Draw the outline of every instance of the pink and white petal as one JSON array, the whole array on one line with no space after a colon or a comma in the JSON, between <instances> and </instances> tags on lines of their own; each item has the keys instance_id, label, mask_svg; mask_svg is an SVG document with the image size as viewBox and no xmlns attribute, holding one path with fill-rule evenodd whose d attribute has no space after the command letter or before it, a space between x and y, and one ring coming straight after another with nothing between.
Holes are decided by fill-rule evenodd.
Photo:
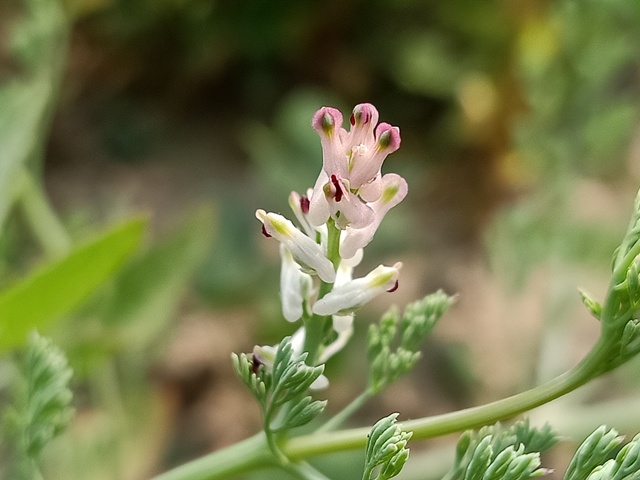
<instances>
[{"instance_id":1,"label":"pink and white petal","mask_svg":"<svg viewBox=\"0 0 640 480\"><path fill-rule=\"evenodd\" d=\"M324 191L324 186L328 183L329 177L323 169L317 179L311 195L309 199L309 208L308 219L311 225L317 227L326 223L330 216L330 211L329 204Z\"/></svg>"},{"instance_id":2,"label":"pink and white petal","mask_svg":"<svg viewBox=\"0 0 640 480\"><path fill-rule=\"evenodd\" d=\"M376 214L379 223L382 219L390 209L399 204L408 195L408 185L405 179L399 175L394 173L390 173L383 176L381 181L382 185L381 195L376 202L369 204Z\"/></svg>"},{"instance_id":3,"label":"pink and white petal","mask_svg":"<svg viewBox=\"0 0 640 480\"><path fill-rule=\"evenodd\" d=\"M341 261L340 265L345 265L354 268L360 264L363 258L364 254L363 249L358 249L352 257L341 256ZM341 241L343 241L346 235L346 231L343 231L342 234Z\"/></svg>"},{"instance_id":4,"label":"pink and white petal","mask_svg":"<svg viewBox=\"0 0 640 480\"><path fill-rule=\"evenodd\" d=\"M346 153L343 144L344 129L342 127L343 118L339 110L331 107L321 107L315 114L312 120L312 126L320 136L323 154L323 170L329 174L339 174L344 177L347 173L347 162Z\"/></svg>"},{"instance_id":5,"label":"pink and white petal","mask_svg":"<svg viewBox=\"0 0 640 480\"><path fill-rule=\"evenodd\" d=\"M354 256L371 242L380 223L376 221L361 229L356 229L348 226L345 230L344 239L339 247L339 253L342 258L350 258Z\"/></svg>"},{"instance_id":6,"label":"pink and white petal","mask_svg":"<svg viewBox=\"0 0 640 480\"><path fill-rule=\"evenodd\" d=\"M398 126L393 126L385 122L381 122L377 127L375 133L376 145L377 149L386 152L387 155L394 152L400 148L401 142L400 130Z\"/></svg>"},{"instance_id":7,"label":"pink and white petal","mask_svg":"<svg viewBox=\"0 0 640 480\"><path fill-rule=\"evenodd\" d=\"M371 104L367 103L357 104L354 108L350 117L350 121L351 127L349 133L349 138L345 145L347 152L356 146L361 144L366 145L373 145L375 139L374 134L374 130L379 118L378 110Z\"/></svg>"},{"instance_id":8,"label":"pink and white petal","mask_svg":"<svg viewBox=\"0 0 640 480\"><path fill-rule=\"evenodd\" d=\"M349 258L354 255L357 250L366 247L372 240L379 226L387 212L402 201L408 193L408 186L404 178L397 174L391 173L383 176L381 181L382 189L380 198L375 202L367 204L375 212L375 221L360 230L349 225L346 229L340 247L339 254L344 258Z\"/></svg>"},{"instance_id":9,"label":"pink and white petal","mask_svg":"<svg viewBox=\"0 0 640 480\"><path fill-rule=\"evenodd\" d=\"M357 188L373 180L380 172L383 163L386 157L400 147L400 132L398 128L386 123L381 123L376 129L376 141L374 146L355 152L351 160L351 166L349 178L351 182L352 188Z\"/></svg>"},{"instance_id":10,"label":"pink and white petal","mask_svg":"<svg viewBox=\"0 0 640 480\"><path fill-rule=\"evenodd\" d=\"M308 217L310 200L308 196L301 196L298 192L292 191L288 199L289 205L300 225L308 236L313 237L315 236L315 230L309 221Z\"/></svg>"},{"instance_id":11,"label":"pink and white petal","mask_svg":"<svg viewBox=\"0 0 640 480\"><path fill-rule=\"evenodd\" d=\"M264 365L265 369L270 370L273 366L275 359L277 348L274 346L267 345L263 346L255 345L252 354L254 362Z\"/></svg>"},{"instance_id":12,"label":"pink and white petal","mask_svg":"<svg viewBox=\"0 0 640 480\"><path fill-rule=\"evenodd\" d=\"M355 228L361 228L375 221L375 215L372 209L358 198L358 196L347 190L339 202L332 200L328 203L331 210L331 215L336 221L337 225L341 228L345 228L348 226Z\"/></svg>"},{"instance_id":13,"label":"pink and white petal","mask_svg":"<svg viewBox=\"0 0 640 480\"><path fill-rule=\"evenodd\" d=\"M383 186L382 179L379 173L373 180L363 185L359 188L358 193L361 198L367 202L373 202L379 199L382 193Z\"/></svg>"}]
</instances>

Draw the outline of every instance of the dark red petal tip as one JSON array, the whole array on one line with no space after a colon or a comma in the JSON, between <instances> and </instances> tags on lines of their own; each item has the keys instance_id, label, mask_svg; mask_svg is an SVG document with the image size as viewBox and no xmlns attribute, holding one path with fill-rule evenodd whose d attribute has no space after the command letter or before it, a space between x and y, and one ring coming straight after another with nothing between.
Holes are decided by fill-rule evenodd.
<instances>
[{"instance_id":1,"label":"dark red petal tip","mask_svg":"<svg viewBox=\"0 0 640 480\"><path fill-rule=\"evenodd\" d=\"M309 212L310 205L310 201L308 197L306 196L301 196L300 199L300 205L301 209L304 214L308 214Z\"/></svg>"},{"instance_id":2,"label":"dark red petal tip","mask_svg":"<svg viewBox=\"0 0 640 480\"><path fill-rule=\"evenodd\" d=\"M391 293L396 291L397 290L399 286L399 282L396 280L394 284L387 292Z\"/></svg>"},{"instance_id":3,"label":"dark red petal tip","mask_svg":"<svg viewBox=\"0 0 640 480\"><path fill-rule=\"evenodd\" d=\"M335 192L334 197L336 202L340 202L343 196L343 191L341 182L340 182L335 174L331 174L331 183L333 184L335 188Z\"/></svg>"}]
</instances>

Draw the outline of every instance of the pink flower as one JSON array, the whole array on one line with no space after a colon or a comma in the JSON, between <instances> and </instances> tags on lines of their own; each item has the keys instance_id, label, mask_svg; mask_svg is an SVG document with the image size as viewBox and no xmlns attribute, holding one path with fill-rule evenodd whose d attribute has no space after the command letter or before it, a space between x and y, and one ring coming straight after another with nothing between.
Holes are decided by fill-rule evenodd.
<instances>
[{"instance_id":1,"label":"pink flower","mask_svg":"<svg viewBox=\"0 0 640 480\"><path fill-rule=\"evenodd\" d=\"M339 253L342 258L350 258L354 256L358 250L363 248L370 243L382 220L388 211L393 207L400 203L406 196L408 192L408 186L406 181L399 175L393 173L382 176L382 195L375 201L366 204L374 212L374 221L362 228L357 228L351 224L347 226L340 245L340 249Z\"/></svg>"},{"instance_id":2,"label":"pink flower","mask_svg":"<svg viewBox=\"0 0 640 480\"><path fill-rule=\"evenodd\" d=\"M350 118L351 127L348 133L342 126L343 117L338 110L330 107L324 107L317 111L312 120L312 126L320 135L323 153L323 168L315 184L309 205L309 222L317 226L326 223L331 216L340 229L349 226L358 229L364 228L376 221L376 214L366 202L376 202L381 196L383 189L381 167L385 157L400 147L400 134L398 128L383 122L376 126L379 114L373 105L364 103L356 106Z\"/></svg>"}]
</instances>

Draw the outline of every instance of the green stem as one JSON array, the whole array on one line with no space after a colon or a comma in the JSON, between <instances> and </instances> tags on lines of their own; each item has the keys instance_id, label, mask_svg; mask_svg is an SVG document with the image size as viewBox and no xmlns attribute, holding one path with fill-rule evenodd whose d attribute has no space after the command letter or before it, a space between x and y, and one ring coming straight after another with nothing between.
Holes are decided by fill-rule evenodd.
<instances>
[{"instance_id":1,"label":"green stem","mask_svg":"<svg viewBox=\"0 0 640 480\"><path fill-rule=\"evenodd\" d=\"M367 389L358 396L343 409L328 421L316 430L314 434L329 432L336 430L338 428L352 415L368 401L373 395L371 390Z\"/></svg>"},{"instance_id":2,"label":"green stem","mask_svg":"<svg viewBox=\"0 0 640 480\"><path fill-rule=\"evenodd\" d=\"M65 229L58 218L47 199L40 185L38 185L24 167L19 174L20 192L17 199L30 227L44 250L48 256L53 258L62 256L68 253L72 247L72 243Z\"/></svg>"},{"instance_id":3,"label":"green stem","mask_svg":"<svg viewBox=\"0 0 640 480\"><path fill-rule=\"evenodd\" d=\"M305 327L305 340L303 350L309 354L306 361L309 365L315 365L321 344L324 339L325 324L327 320L327 317L316 315L314 314L309 317L303 319ZM325 282L321 282L318 295L318 298L322 298L326 294L331 291L333 285Z\"/></svg>"},{"instance_id":4,"label":"green stem","mask_svg":"<svg viewBox=\"0 0 640 480\"><path fill-rule=\"evenodd\" d=\"M157 476L153 480L212 480L223 479L259 468L272 466L276 464L267 443L264 434L260 433L236 444L190 462Z\"/></svg>"},{"instance_id":5,"label":"green stem","mask_svg":"<svg viewBox=\"0 0 640 480\"><path fill-rule=\"evenodd\" d=\"M291 473L302 480L329 480L327 477L307 463L306 462L302 462L298 464L290 464L287 469Z\"/></svg>"},{"instance_id":6,"label":"green stem","mask_svg":"<svg viewBox=\"0 0 640 480\"><path fill-rule=\"evenodd\" d=\"M610 351L610 343L601 338L590 353L576 367L546 383L525 392L488 404L446 414L409 421L402 423L403 430L413 432L413 440L425 439L478 427L515 416L558 398L581 386L596 376L602 363ZM231 475L274 464L274 460L262 434L235 445L201 458L157 477L156 480L209 480L226 478ZM316 433L291 439L285 442L280 448L286 457L293 461L317 455L364 448L371 427L366 427L325 433Z\"/></svg>"},{"instance_id":7,"label":"green stem","mask_svg":"<svg viewBox=\"0 0 640 480\"><path fill-rule=\"evenodd\" d=\"M306 331L303 351L308 352L307 363L313 366L316 362L319 350L325 338L327 327L330 317L320 316L314 314L303 319ZM336 227L333 220L329 219L327 223L328 234L327 241L327 257L332 263L336 270L340 262L339 248L340 230ZM321 282L318 295L318 299L323 297L333 289L333 283Z\"/></svg>"},{"instance_id":8,"label":"green stem","mask_svg":"<svg viewBox=\"0 0 640 480\"><path fill-rule=\"evenodd\" d=\"M488 404L441 415L403 422L403 430L412 431L414 440L431 438L477 427L510 418L556 399L581 386L593 378L610 350L608 342L599 341L587 357L578 365L569 371L544 384L522 393ZM310 456L348 450L364 448L370 427L366 427L323 434L314 434L291 439L282 446L282 450L289 459L305 458Z\"/></svg>"}]
</instances>

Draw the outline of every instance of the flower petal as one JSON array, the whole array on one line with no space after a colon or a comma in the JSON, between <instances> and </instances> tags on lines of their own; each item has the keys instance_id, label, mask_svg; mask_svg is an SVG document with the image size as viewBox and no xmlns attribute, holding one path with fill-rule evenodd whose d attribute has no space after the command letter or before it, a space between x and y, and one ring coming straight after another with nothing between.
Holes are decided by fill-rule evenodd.
<instances>
[{"instance_id":1,"label":"flower petal","mask_svg":"<svg viewBox=\"0 0 640 480\"><path fill-rule=\"evenodd\" d=\"M324 186L328 183L329 178L326 172L322 170L317 179L313 191L309 200L309 210L308 217L309 221L312 225L317 227L326 223L330 216L329 204L324 191Z\"/></svg>"},{"instance_id":2,"label":"flower petal","mask_svg":"<svg viewBox=\"0 0 640 480\"><path fill-rule=\"evenodd\" d=\"M340 331L336 330L338 334L337 338L323 349L319 357L318 362L321 363L326 363L327 360L340 351L344 348L350 339L353 333L353 328L351 325L349 328L345 328ZM353 314L345 317L350 317L353 321Z\"/></svg>"},{"instance_id":3,"label":"flower petal","mask_svg":"<svg viewBox=\"0 0 640 480\"><path fill-rule=\"evenodd\" d=\"M387 155L397 150L400 146L401 141L399 128L386 123L382 123L377 126L375 135L376 141L374 145L361 148L353 153L351 159L349 178L352 188L359 188L375 179L376 176L380 174L381 167Z\"/></svg>"},{"instance_id":4,"label":"flower petal","mask_svg":"<svg viewBox=\"0 0 640 480\"><path fill-rule=\"evenodd\" d=\"M374 221L364 227L359 229L351 225L346 227L344 236L340 246L340 255L344 258L350 258L360 249L364 248L370 243L382 220L388 211L402 201L406 196L408 192L408 186L406 181L399 175L392 173L382 176L382 183L383 187L380 197L377 201L367 204L374 213L375 217Z\"/></svg>"},{"instance_id":5,"label":"flower petal","mask_svg":"<svg viewBox=\"0 0 640 480\"><path fill-rule=\"evenodd\" d=\"M345 150L342 141L346 133L342 127L343 117L339 110L331 107L321 107L315 114L312 120L312 126L320 136L321 140L323 155L323 170L330 175L336 173L346 177L347 174L347 159Z\"/></svg>"},{"instance_id":6,"label":"flower petal","mask_svg":"<svg viewBox=\"0 0 640 480\"><path fill-rule=\"evenodd\" d=\"M347 190L343 195L339 202L333 199L329 199L328 202L332 217L336 220L336 224L341 228L345 228L348 226L355 228L363 228L375 221L375 215L373 211L368 205L361 201L357 195Z\"/></svg>"},{"instance_id":7,"label":"flower petal","mask_svg":"<svg viewBox=\"0 0 640 480\"><path fill-rule=\"evenodd\" d=\"M324 316L337 314L342 315L353 312L364 305L383 292L396 289L399 273L402 264L398 262L392 267L381 265L372 271L365 277L353 280L343 285L337 287L316 302L312 309L315 314Z\"/></svg>"},{"instance_id":8,"label":"flower petal","mask_svg":"<svg viewBox=\"0 0 640 480\"><path fill-rule=\"evenodd\" d=\"M264 231L269 235L281 242L289 251L298 264L307 269L308 273L316 273L324 282L333 283L335 279L335 271L332 263L325 255L322 247L309 237L295 227L291 221L278 214L272 213L268 213L261 209L256 211L256 216L263 224Z\"/></svg>"},{"instance_id":9,"label":"flower petal","mask_svg":"<svg viewBox=\"0 0 640 480\"><path fill-rule=\"evenodd\" d=\"M290 207L299 223L307 235L314 239L316 232L309 220L308 216L310 204L309 196L303 196L293 190L288 199Z\"/></svg>"},{"instance_id":10,"label":"flower petal","mask_svg":"<svg viewBox=\"0 0 640 480\"><path fill-rule=\"evenodd\" d=\"M373 146L375 141L374 130L378 122L379 115L377 109L371 104L367 103L363 103L355 106L350 117L350 121L351 127L347 139L345 153L351 152L353 148L359 145L364 145Z\"/></svg>"},{"instance_id":11,"label":"flower petal","mask_svg":"<svg viewBox=\"0 0 640 480\"><path fill-rule=\"evenodd\" d=\"M280 286L281 299L283 315L287 321L294 322L302 317L304 304L312 285L311 277L307 274L301 271L299 265L295 262L291 253L282 243L280 246L281 263Z\"/></svg>"}]
</instances>

